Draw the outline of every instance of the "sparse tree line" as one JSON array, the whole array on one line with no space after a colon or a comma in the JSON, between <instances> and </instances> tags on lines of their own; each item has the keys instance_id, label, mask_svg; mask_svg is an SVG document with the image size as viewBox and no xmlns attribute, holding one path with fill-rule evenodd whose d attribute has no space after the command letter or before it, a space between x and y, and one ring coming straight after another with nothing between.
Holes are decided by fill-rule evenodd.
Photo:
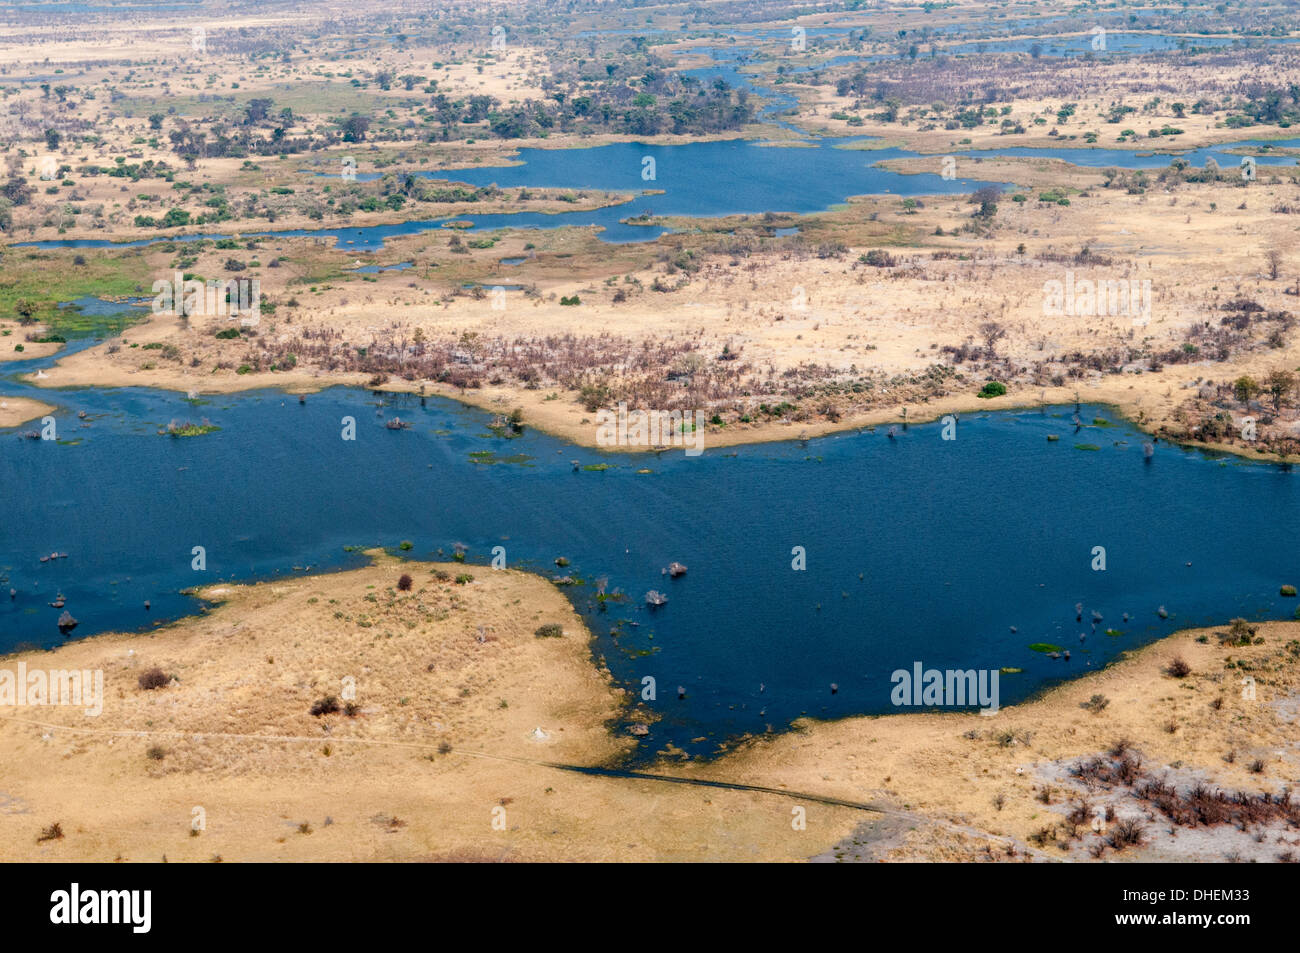
<instances>
[{"instance_id":1,"label":"sparse tree line","mask_svg":"<svg viewBox=\"0 0 1300 953\"><path fill-rule=\"evenodd\" d=\"M359 345L328 324L294 329L294 333L271 338L246 330L240 335L243 352L219 359L214 369L247 373L310 367L326 372L365 375L370 386L378 387L395 378L411 383L441 384L469 392L488 384L521 386L525 389L563 391L590 413L625 402L631 407L689 411L705 409L714 425L786 420L796 424L831 420L902 400L920 403L945 395L965 380L952 366L936 364L920 373L891 375L855 366L846 369L810 362L782 370L752 365L738 348L708 346L697 336L635 340L610 334L503 337L466 332L457 337L429 338L422 330L396 323Z\"/></svg>"}]
</instances>

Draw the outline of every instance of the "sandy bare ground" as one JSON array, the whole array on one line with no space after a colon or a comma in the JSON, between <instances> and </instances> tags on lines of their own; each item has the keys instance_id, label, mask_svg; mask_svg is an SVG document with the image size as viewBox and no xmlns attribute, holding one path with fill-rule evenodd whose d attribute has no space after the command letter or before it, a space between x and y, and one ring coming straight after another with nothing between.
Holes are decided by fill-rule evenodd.
<instances>
[{"instance_id":1,"label":"sandy bare ground","mask_svg":"<svg viewBox=\"0 0 1300 953\"><path fill-rule=\"evenodd\" d=\"M0 332L9 332L0 336L0 364L15 361L21 361L45 357L58 352L63 346L58 343L40 343L26 340L26 333L43 330L39 327L23 326L15 321L0 321ZM17 349L18 345L22 347L21 351Z\"/></svg>"},{"instance_id":2,"label":"sandy bare ground","mask_svg":"<svg viewBox=\"0 0 1300 953\"><path fill-rule=\"evenodd\" d=\"M28 398L16 397L6 397L0 394L0 428L16 427L35 419L40 418L54 411L54 407L48 404Z\"/></svg>"}]
</instances>

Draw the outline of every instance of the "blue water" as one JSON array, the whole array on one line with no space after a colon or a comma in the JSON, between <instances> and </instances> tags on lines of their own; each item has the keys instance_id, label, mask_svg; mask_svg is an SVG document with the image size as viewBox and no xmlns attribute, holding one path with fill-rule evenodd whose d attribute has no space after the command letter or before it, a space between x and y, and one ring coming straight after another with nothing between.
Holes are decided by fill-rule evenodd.
<instances>
[{"instance_id":1,"label":"blue water","mask_svg":"<svg viewBox=\"0 0 1300 953\"><path fill-rule=\"evenodd\" d=\"M341 247L370 252L381 250L387 238L429 231L449 221L472 221L472 231L570 226L598 228L605 242L633 242L653 239L667 231L662 226L625 224L621 221L638 215L704 217L773 212L809 213L824 210L855 194L917 195L967 193L988 180L976 178L945 180L938 174L940 157L933 156L937 172L907 175L880 168L875 164L888 159L916 157L919 153L895 148L864 151L838 147L868 138L807 140L797 147L767 146L747 139L670 145L623 143L576 149L520 149L518 165L420 172L419 176L485 185L626 191L663 190L663 194L640 195L631 203L607 208L551 214L535 212L463 215L356 228L343 227L243 233L243 237L333 236ZM1082 166L1151 169L1167 167L1175 156L1147 151L1154 148L1177 149L1177 141L1166 138L1135 149L1014 147L953 153L970 157L1025 156L1062 159ZM1260 165L1293 164L1295 158L1269 154L1269 147L1299 145L1300 138L1270 143L1253 140L1231 144L1251 149ZM1178 153L1199 168L1211 157L1222 166L1237 166L1241 160L1218 146ZM17 243L18 247L104 247L114 244L100 238ZM189 241L229 237L211 233L120 243L124 248L160 241ZM655 180L642 180L643 157L655 159ZM1113 127L1117 132L1139 120Z\"/></svg>"},{"instance_id":2,"label":"blue water","mask_svg":"<svg viewBox=\"0 0 1300 953\"><path fill-rule=\"evenodd\" d=\"M409 261L388 265L371 264L355 267L351 270L356 273L363 274L376 274L389 271L399 271L406 270L412 267L414 263Z\"/></svg>"},{"instance_id":3,"label":"blue water","mask_svg":"<svg viewBox=\"0 0 1300 953\"><path fill-rule=\"evenodd\" d=\"M903 175L875 167L878 161L913 154L899 149L864 151L833 148L845 140L826 139L795 147L766 146L743 140L694 143L682 146L661 146L632 143L615 144L580 150L522 149L519 154L522 165L428 173L479 185L558 187L617 190L662 189L665 194L640 196L628 205L591 212L564 214L564 221L604 225L603 237L611 241L642 240L660 229L618 224L618 220L646 212L659 216L711 217L771 211L808 212L826 209L853 194L891 192L902 195L970 192L973 180L944 181L939 174ZM525 216L467 216L479 228L502 227ZM651 182L640 179L645 156L655 159L656 178Z\"/></svg>"},{"instance_id":4,"label":"blue water","mask_svg":"<svg viewBox=\"0 0 1300 953\"><path fill-rule=\"evenodd\" d=\"M623 224L621 220L642 214L705 217L773 211L808 212L823 210L855 194L890 192L903 195L969 192L983 182L971 179L945 180L937 173L906 176L874 166L886 158L915 155L905 150L859 151L833 148L846 140L826 139L795 148L767 147L744 139L669 146L625 142L584 149L521 149L519 155L522 165L422 172L417 175L480 185L631 191L662 189L664 194L638 196L632 203L600 209L552 214L536 212L469 214L375 226L241 233L242 237L333 236L340 246L360 251L379 251L387 238L432 230L449 221L473 221L473 231L571 226L600 228L603 241L632 242L654 239L666 231L663 227ZM102 247L112 244L104 240L58 240L19 244L36 247ZM656 159L655 180L642 180L643 157ZM175 238L179 241L224 237L210 234ZM125 248L167 238L121 244Z\"/></svg>"},{"instance_id":5,"label":"blue water","mask_svg":"<svg viewBox=\"0 0 1300 953\"><path fill-rule=\"evenodd\" d=\"M532 430L511 441L487 433L488 414L448 401L334 388L306 401L265 390L191 405L180 395L140 389L47 391L12 381L35 362L6 369L5 390L58 403L59 443L0 436L0 481L6 501L0 535L0 651L23 642L58 645L56 592L80 623L74 635L143 627L195 610L180 589L219 580L264 578L357 565L343 547L415 543L411 556L426 559L463 542L476 575L501 544L511 566L554 574L558 555L586 585L566 590L598 636L595 648L619 682L638 692L644 675L657 679L662 720L653 728L648 751L670 741L699 754L740 733L782 728L804 713L826 718L889 710L890 672L921 660L927 667L1024 668L1001 679L1004 704L1176 629L1231 619L1288 617L1296 602L1278 597L1279 584L1300 580L1300 562L1285 515L1300 506L1300 477L1272 466L1219 461L1161 444L1150 464L1143 460L1140 434L1124 424L1073 432L1068 409L969 416L946 442L937 424L910 427L892 441L882 432L851 432L808 441L632 458L579 448ZM223 429L207 436L174 440L156 432L170 420L206 417ZM591 582L602 575L632 598L597 610ZM1072 649L1072 661L1051 660L1027 648L1040 640ZM1075 622L1075 602L1105 614L1098 632ZM652 587L668 593L669 605L652 612L641 604ZM674 582L660 573L673 559L689 565L688 575ZM356 417L357 441L340 440L342 417ZM1108 571L1091 571L1092 549L1106 547ZM206 547L207 571L191 570L193 546ZM572 461L615 464L606 472L574 471ZM396 414L416 426L389 432L383 422ZM791 569L795 546L806 549L807 571ZM502 462L476 463L471 452L496 452ZM1082 419L1113 415L1103 408L1083 407ZM41 564L38 557L56 551L70 557Z\"/></svg>"},{"instance_id":6,"label":"blue water","mask_svg":"<svg viewBox=\"0 0 1300 953\"><path fill-rule=\"evenodd\" d=\"M106 318L113 318L131 314L132 309L147 307L152 299L145 297L129 297L123 302L117 302L107 299L90 296L83 296L59 304L58 307L63 310L74 310L84 315Z\"/></svg>"}]
</instances>

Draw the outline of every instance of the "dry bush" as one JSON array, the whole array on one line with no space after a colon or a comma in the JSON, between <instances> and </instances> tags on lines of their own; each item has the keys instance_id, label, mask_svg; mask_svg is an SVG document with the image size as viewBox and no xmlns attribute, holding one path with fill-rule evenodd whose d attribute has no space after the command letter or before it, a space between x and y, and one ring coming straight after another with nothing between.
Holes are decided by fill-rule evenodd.
<instances>
[{"instance_id":1,"label":"dry bush","mask_svg":"<svg viewBox=\"0 0 1300 953\"><path fill-rule=\"evenodd\" d=\"M152 667L140 673L138 680L139 687L144 690L153 690L164 687L170 682L165 673L159 667Z\"/></svg>"},{"instance_id":2,"label":"dry bush","mask_svg":"<svg viewBox=\"0 0 1300 953\"><path fill-rule=\"evenodd\" d=\"M339 702L335 696L330 695L316 701L311 707L310 714L317 717L327 714L337 713L340 709Z\"/></svg>"},{"instance_id":3,"label":"dry bush","mask_svg":"<svg viewBox=\"0 0 1300 953\"><path fill-rule=\"evenodd\" d=\"M1145 836L1145 828L1138 819L1127 818L1114 823L1109 840L1110 846L1119 851L1131 846L1140 846Z\"/></svg>"},{"instance_id":4,"label":"dry bush","mask_svg":"<svg viewBox=\"0 0 1300 953\"><path fill-rule=\"evenodd\" d=\"M62 839L64 835L60 822L55 822L42 829L37 839L37 843L53 840Z\"/></svg>"}]
</instances>

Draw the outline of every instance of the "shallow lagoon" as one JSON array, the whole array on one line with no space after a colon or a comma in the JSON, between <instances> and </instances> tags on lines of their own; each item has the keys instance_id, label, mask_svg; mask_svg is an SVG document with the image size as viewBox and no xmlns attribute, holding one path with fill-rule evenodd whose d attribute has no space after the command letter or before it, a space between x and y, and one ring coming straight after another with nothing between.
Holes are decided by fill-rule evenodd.
<instances>
[{"instance_id":1,"label":"shallow lagoon","mask_svg":"<svg viewBox=\"0 0 1300 953\"><path fill-rule=\"evenodd\" d=\"M649 741L704 753L739 733L781 728L803 713L824 717L889 711L890 672L901 667L1022 668L1000 680L1003 704L1179 628L1247 618L1288 618L1297 602L1278 596L1279 584L1300 580L1288 515L1300 504L1300 476L1273 466L1222 460L1160 444L1151 463L1144 462L1140 434L1120 421L1073 430L1072 407L966 416L949 442L938 423L910 427L891 440L883 430L718 450L633 457L578 448L535 431L510 441L486 432L489 414L448 401L334 388L306 401L266 390L191 404L180 395L137 389L62 392L17 389L63 405L56 418L64 444L0 437L0 478L7 514L0 526L0 568L20 598L0 600L0 648L61 642L51 601L61 591L80 624L74 635L140 627L196 609L179 589L226 579L270 578L357 564L344 547L413 543L412 557L426 559L463 542L473 573L488 573L492 547L505 546L509 566L560 575L552 561L563 555L582 584L565 590L585 615L617 680L637 692L646 674L657 679L660 722ZM178 440L156 434L170 420L203 417L223 428L207 436ZM632 598L597 608L592 581L603 576ZM1052 660L1027 648L1040 641L1072 649L1072 660ZM1079 602L1105 617L1096 631L1074 619ZM642 606L649 588L669 594L662 610ZM357 441L339 438L344 415L357 418ZM195 545L206 547L207 572L190 568ZM661 574L674 559L690 567L678 581ZM1094 546L1106 547L1107 571L1092 570ZM395 433L382 424L396 414L415 425ZM806 548L807 570L791 568L795 546ZM1084 406L1082 419L1112 418L1108 409ZM602 472L575 469L573 463L613 465ZM70 556L42 564L38 558L55 550Z\"/></svg>"}]
</instances>

